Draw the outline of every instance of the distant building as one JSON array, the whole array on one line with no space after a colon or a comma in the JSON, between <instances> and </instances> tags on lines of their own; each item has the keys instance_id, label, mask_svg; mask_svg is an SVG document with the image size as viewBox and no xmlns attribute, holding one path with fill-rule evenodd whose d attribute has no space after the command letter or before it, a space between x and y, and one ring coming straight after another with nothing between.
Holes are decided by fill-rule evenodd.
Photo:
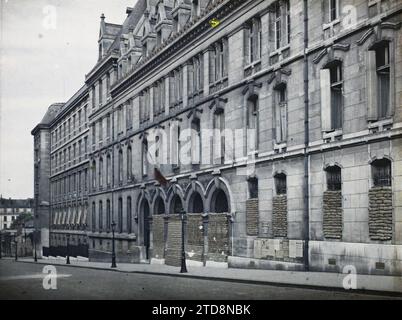
<instances>
[{"instance_id":1,"label":"distant building","mask_svg":"<svg viewBox=\"0 0 402 320\"><path fill-rule=\"evenodd\" d=\"M100 22L98 62L87 75L83 87L65 104L52 105L44 119L33 131L35 147L35 193L36 227L41 230L42 247L58 253L63 252L69 234L71 246L87 245L90 261L110 261L112 246L112 226L115 226L117 259L121 262L180 264L181 209L188 213L186 238L188 258L192 264L268 269L342 272L353 265L359 273L380 274L402 274L400 254L402 247L402 44L401 30L402 2L393 0L325 0L321 1L281 0L138 0L134 8L127 8L127 16L121 25L108 23L102 14Z\"/></svg>"},{"instance_id":2,"label":"distant building","mask_svg":"<svg viewBox=\"0 0 402 320\"><path fill-rule=\"evenodd\" d=\"M24 213L29 214L33 214L33 199L26 199L22 200L16 199L5 199L0 196L0 230L5 230L10 229L12 223L16 220L19 215Z\"/></svg>"}]
</instances>

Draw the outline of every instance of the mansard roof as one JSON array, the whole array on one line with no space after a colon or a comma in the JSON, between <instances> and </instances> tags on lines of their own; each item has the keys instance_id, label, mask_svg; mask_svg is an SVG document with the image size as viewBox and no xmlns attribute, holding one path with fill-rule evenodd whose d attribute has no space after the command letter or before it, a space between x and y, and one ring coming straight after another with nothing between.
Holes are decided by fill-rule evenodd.
<instances>
[{"instance_id":1,"label":"mansard roof","mask_svg":"<svg viewBox=\"0 0 402 320\"><path fill-rule=\"evenodd\" d=\"M40 124L45 125L49 125L57 116L62 110L65 104L66 103L55 103L51 105L50 105L45 115L40 123Z\"/></svg>"},{"instance_id":2,"label":"mansard roof","mask_svg":"<svg viewBox=\"0 0 402 320\"><path fill-rule=\"evenodd\" d=\"M116 34L116 37L113 43L109 49L107 55L109 55L112 51L120 48L120 38L123 34L127 34L129 31L129 29L135 27L140 21L143 15L147 8L147 1L145 0L139 0L129 14L121 27L121 28L118 34Z\"/></svg>"}]
</instances>

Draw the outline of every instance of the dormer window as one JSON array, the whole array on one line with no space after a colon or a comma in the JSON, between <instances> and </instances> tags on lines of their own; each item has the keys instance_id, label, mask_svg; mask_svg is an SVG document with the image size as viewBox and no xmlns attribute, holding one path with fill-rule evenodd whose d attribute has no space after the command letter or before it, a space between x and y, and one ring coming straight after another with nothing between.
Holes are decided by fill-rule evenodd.
<instances>
[{"instance_id":1,"label":"dormer window","mask_svg":"<svg viewBox=\"0 0 402 320\"><path fill-rule=\"evenodd\" d=\"M192 15L193 19L198 16L200 15L200 5L199 0L193 0L192 13Z\"/></svg>"}]
</instances>

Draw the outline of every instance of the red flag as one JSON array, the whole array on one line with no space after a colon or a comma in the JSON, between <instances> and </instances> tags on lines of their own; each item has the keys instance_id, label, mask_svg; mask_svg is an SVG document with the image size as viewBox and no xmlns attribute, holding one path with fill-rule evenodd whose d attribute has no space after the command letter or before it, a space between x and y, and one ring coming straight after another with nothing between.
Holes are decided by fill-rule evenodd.
<instances>
[{"instance_id":1,"label":"red flag","mask_svg":"<svg viewBox=\"0 0 402 320\"><path fill-rule=\"evenodd\" d=\"M154 168L154 176L155 180L157 180L162 186L166 186L168 183L168 181L161 172L158 168Z\"/></svg>"}]
</instances>

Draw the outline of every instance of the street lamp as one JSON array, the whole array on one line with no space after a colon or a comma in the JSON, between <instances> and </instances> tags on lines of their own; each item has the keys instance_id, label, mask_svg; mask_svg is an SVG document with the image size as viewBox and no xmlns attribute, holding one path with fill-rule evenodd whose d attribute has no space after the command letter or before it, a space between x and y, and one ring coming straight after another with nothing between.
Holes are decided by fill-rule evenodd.
<instances>
[{"instance_id":1,"label":"street lamp","mask_svg":"<svg viewBox=\"0 0 402 320\"><path fill-rule=\"evenodd\" d=\"M26 255L26 240L27 234L26 236L25 222L23 222L22 225L24 233L24 250L23 248L24 253L22 253L23 257L27 256Z\"/></svg>"},{"instance_id":2,"label":"street lamp","mask_svg":"<svg viewBox=\"0 0 402 320\"><path fill-rule=\"evenodd\" d=\"M0 259L2 259L2 248L3 236L1 232L0 233Z\"/></svg>"},{"instance_id":3,"label":"street lamp","mask_svg":"<svg viewBox=\"0 0 402 320\"><path fill-rule=\"evenodd\" d=\"M185 212L183 208L182 209L180 215L181 215L182 227L182 245L181 264L181 268L180 273L187 273L186 261L185 244L185 236L184 234L185 230L185 226L187 218L186 212Z\"/></svg>"},{"instance_id":4,"label":"street lamp","mask_svg":"<svg viewBox=\"0 0 402 320\"><path fill-rule=\"evenodd\" d=\"M36 241L36 228L33 233L34 250L34 262L37 262L38 261L37 258Z\"/></svg>"},{"instance_id":5,"label":"street lamp","mask_svg":"<svg viewBox=\"0 0 402 320\"><path fill-rule=\"evenodd\" d=\"M68 264L69 266L70 262L70 255L69 250L70 252L69 248L70 250L69 242L70 238L70 234L67 234L66 238L67 240L67 253L66 264Z\"/></svg>"},{"instance_id":6,"label":"street lamp","mask_svg":"<svg viewBox=\"0 0 402 320\"><path fill-rule=\"evenodd\" d=\"M15 261L18 261L18 244L17 239L15 234L14 236L15 252Z\"/></svg>"},{"instance_id":7,"label":"street lamp","mask_svg":"<svg viewBox=\"0 0 402 320\"><path fill-rule=\"evenodd\" d=\"M116 262L115 245L115 230L116 224L113 220L111 224L112 230L112 263L111 268L117 268Z\"/></svg>"}]
</instances>

